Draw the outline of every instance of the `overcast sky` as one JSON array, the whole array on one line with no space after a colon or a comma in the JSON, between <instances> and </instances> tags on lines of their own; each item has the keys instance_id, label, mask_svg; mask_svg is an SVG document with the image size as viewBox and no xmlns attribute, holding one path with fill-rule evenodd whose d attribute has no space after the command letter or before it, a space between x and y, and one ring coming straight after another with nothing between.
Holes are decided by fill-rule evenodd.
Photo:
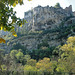
<instances>
[{"instance_id":1,"label":"overcast sky","mask_svg":"<svg viewBox=\"0 0 75 75\"><path fill-rule=\"evenodd\" d=\"M33 7L33 8L39 5L44 6L48 6L46 5L53 6L57 3L59 2L62 8L63 7L64 8L70 6L68 5L72 5L73 11L75 11L75 0L34 0L30 1L24 0L24 5L20 5L22 6L18 5L13 9L18 12L17 13L17 15L16 13L17 17L24 18L24 12L28 11L29 10Z\"/></svg>"}]
</instances>

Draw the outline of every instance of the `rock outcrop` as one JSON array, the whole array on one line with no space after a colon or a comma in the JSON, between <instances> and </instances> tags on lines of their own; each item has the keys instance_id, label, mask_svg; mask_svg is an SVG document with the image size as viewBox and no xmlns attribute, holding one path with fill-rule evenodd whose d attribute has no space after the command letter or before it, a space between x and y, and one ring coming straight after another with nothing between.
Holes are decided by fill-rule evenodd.
<instances>
[{"instance_id":1,"label":"rock outcrop","mask_svg":"<svg viewBox=\"0 0 75 75\"><path fill-rule=\"evenodd\" d=\"M74 16L73 15L72 8L71 4L69 7L67 7L64 9L60 7L61 8L50 7L48 6L44 7L40 6L36 7L33 9L27 12L25 12L25 16L24 19L26 19L28 23L29 24L25 24L26 26L26 30L30 31L31 30L36 30L34 31L43 30L52 29L57 26L58 27L60 23L66 19L66 17Z\"/></svg>"}]
</instances>

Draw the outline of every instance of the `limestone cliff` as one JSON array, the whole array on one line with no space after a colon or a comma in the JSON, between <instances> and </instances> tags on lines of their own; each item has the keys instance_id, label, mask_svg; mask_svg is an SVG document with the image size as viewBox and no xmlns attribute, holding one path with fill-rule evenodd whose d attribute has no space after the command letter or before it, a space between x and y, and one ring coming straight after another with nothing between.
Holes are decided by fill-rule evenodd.
<instances>
[{"instance_id":1,"label":"limestone cliff","mask_svg":"<svg viewBox=\"0 0 75 75\"><path fill-rule=\"evenodd\" d=\"M73 16L72 10L72 6L70 5L71 6L67 7L64 9L60 7L61 8L50 7L48 6L44 7L40 6L36 7L33 9L27 12L25 12L25 15L24 20L25 18L28 22L29 23L25 24L26 28L26 30L30 31L31 30L36 30L34 31L42 30L53 29L54 27L58 27L60 23L66 19L68 17Z\"/></svg>"}]
</instances>

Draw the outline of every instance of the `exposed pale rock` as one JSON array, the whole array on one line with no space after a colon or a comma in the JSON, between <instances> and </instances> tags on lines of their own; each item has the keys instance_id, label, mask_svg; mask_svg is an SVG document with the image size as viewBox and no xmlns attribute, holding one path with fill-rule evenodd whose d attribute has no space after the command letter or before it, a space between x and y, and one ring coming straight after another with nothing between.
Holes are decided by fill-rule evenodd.
<instances>
[{"instance_id":1,"label":"exposed pale rock","mask_svg":"<svg viewBox=\"0 0 75 75\"><path fill-rule=\"evenodd\" d=\"M32 28L33 24L34 24L34 30L37 30L35 31L40 30L45 30L50 29L55 27L53 26L60 24L64 19L65 21L65 18L70 16L73 15L72 8L71 4L70 6L65 8L66 9L61 8L57 8L46 6L47 7L42 7L40 6L36 7L30 11L26 12L25 13L25 17L24 17L28 22L27 26L25 23L26 27L26 30L30 31L31 29L32 31L33 26ZM34 23L33 22L34 19ZM49 22L49 23L48 24L48 22Z\"/></svg>"}]
</instances>

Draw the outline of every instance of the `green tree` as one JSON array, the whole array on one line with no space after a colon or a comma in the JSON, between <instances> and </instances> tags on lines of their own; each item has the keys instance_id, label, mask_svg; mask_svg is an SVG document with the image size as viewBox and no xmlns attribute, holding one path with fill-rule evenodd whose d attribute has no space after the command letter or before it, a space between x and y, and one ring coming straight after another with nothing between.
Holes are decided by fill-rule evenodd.
<instances>
[{"instance_id":1,"label":"green tree","mask_svg":"<svg viewBox=\"0 0 75 75\"><path fill-rule=\"evenodd\" d=\"M29 65L25 65L24 70L25 71L37 71L37 68L33 66Z\"/></svg>"},{"instance_id":2,"label":"green tree","mask_svg":"<svg viewBox=\"0 0 75 75\"><path fill-rule=\"evenodd\" d=\"M12 31L10 30L14 29L14 24L16 23L20 26L22 22L20 18L17 18L15 14L17 13L14 11L13 10L12 5L13 7L17 5L15 4L19 4L17 3L22 4L23 4L23 1L21 0L17 1L19 0L10 0L12 1L8 0L0 0L0 30L4 29L2 30L7 31ZM11 20L13 21L9 21L9 18L13 19Z\"/></svg>"},{"instance_id":3,"label":"green tree","mask_svg":"<svg viewBox=\"0 0 75 75\"><path fill-rule=\"evenodd\" d=\"M0 49L0 68L1 70L1 66L3 62L4 52L4 50L2 49Z\"/></svg>"},{"instance_id":4,"label":"green tree","mask_svg":"<svg viewBox=\"0 0 75 75\"><path fill-rule=\"evenodd\" d=\"M23 59L24 59L24 55L21 51L13 50L10 52L10 55L11 59L15 60L17 63L22 63Z\"/></svg>"},{"instance_id":5,"label":"green tree","mask_svg":"<svg viewBox=\"0 0 75 75\"><path fill-rule=\"evenodd\" d=\"M13 49L17 50L21 49L24 55L25 53L26 55L26 47L21 45L20 43L17 43L13 44L13 46L12 51Z\"/></svg>"},{"instance_id":6,"label":"green tree","mask_svg":"<svg viewBox=\"0 0 75 75\"><path fill-rule=\"evenodd\" d=\"M17 35L14 29L15 28L15 24L19 26L21 26L27 21L24 21L24 18L22 22L21 19L16 17L16 13L17 12L13 11L13 7L14 7L18 4L22 5L23 4L23 0L0 0L0 30L8 31L12 33L13 36L17 37ZM0 43L3 43L1 42L5 43L5 40L2 38L0 38ZM11 21L10 19L11 17Z\"/></svg>"},{"instance_id":7,"label":"green tree","mask_svg":"<svg viewBox=\"0 0 75 75\"><path fill-rule=\"evenodd\" d=\"M27 62L28 61L31 59L30 55L25 55L24 58Z\"/></svg>"},{"instance_id":8,"label":"green tree","mask_svg":"<svg viewBox=\"0 0 75 75\"><path fill-rule=\"evenodd\" d=\"M48 57L48 58L52 56L52 53L55 47L50 47L50 48L43 46L42 45L41 49L33 50L29 52L29 56L30 55L32 59L36 59L37 60L45 58L43 57Z\"/></svg>"},{"instance_id":9,"label":"green tree","mask_svg":"<svg viewBox=\"0 0 75 75\"><path fill-rule=\"evenodd\" d=\"M45 58L47 57L43 58L43 60L39 60L36 64L37 69L41 70L39 71L43 71L46 72L44 71L51 72L52 72L53 68L52 70L52 62L50 62L50 58Z\"/></svg>"},{"instance_id":10,"label":"green tree","mask_svg":"<svg viewBox=\"0 0 75 75\"><path fill-rule=\"evenodd\" d=\"M23 56L24 56L22 52L19 51L16 55L17 60L18 62L22 62L23 60Z\"/></svg>"},{"instance_id":11,"label":"green tree","mask_svg":"<svg viewBox=\"0 0 75 75\"><path fill-rule=\"evenodd\" d=\"M30 55L24 55L22 51L21 50L17 51L19 50L13 50L10 52L10 56L13 61L17 63L22 63L22 65L25 65L27 61L29 61L31 59Z\"/></svg>"},{"instance_id":12,"label":"green tree","mask_svg":"<svg viewBox=\"0 0 75 75\"><path fill-rule=\"evenodd\" d=\"M57 8L60 8L61 7L59 3L55 3L57 4L53 7Z\"/></svg>"},{"instance_id":13,"label":"green tree","mask_svg":"<svg viewBox=\"0 0 75 75\"><path fill-rule=\"evenodd\" d=\"M16 54L19 52L16 50L12 50L10 53L10 55L11 59L15 59L16 61Z\"/></svg>"},{"instance_id":14,"label":"green tree","mask_svg":"<svg viewBox=\"0 0 75 75\"><path fill-rule=\"evenodd\" d=\"M73 37L69 37L67 41L67 43L60 47L60 51L61 49L62 51L59 61L58 59L58 66L56 70L59 72L63 72L74 73L75 71L75 36Z\"/></svg>"},{"instance_id":15,"label":"green tree","mask_svg":"<svg viewBox=\"0 0 75 75\"><path fill-rule=\"evenodd\" d=\"M35 66L36 64L36 60L32 59L28 60L26 64L28 65Z\"/></svg>"}]
</instances>

